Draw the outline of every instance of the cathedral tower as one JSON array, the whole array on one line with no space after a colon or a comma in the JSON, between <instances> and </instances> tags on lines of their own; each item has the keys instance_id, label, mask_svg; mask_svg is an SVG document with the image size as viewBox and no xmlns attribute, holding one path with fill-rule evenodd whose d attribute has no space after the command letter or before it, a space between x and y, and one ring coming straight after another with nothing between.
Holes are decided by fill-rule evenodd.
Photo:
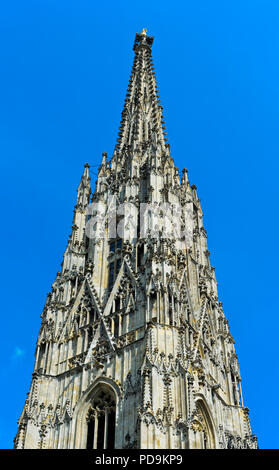
<instances>
[{"instance_id":1,"label":"cathedral tower","mask_svg":"<svg viewBox=\"0 0 279 470\"><path fill-rule=\"evenodd\" d=\"M44 307L35 356L35 363L31 386L19 422L14 448L64 449L83 448L95 449L122 448L157 449L226 448L257 448L257 441L251 430L247 408L243 407L240 372L232 336L218 296L214 268L210 263L206 231L203 225L203 215L196 187L190 185L186 169L180 175L170 153L151 55L153 39L144 30L134 38L134 61L125 101L117 144L111 159L104 153L99 169L95 190L91 193L89 165L86 165L78 188L71 235L66 248L61 271L57 275Z\"/></svg>"}]
</instances>

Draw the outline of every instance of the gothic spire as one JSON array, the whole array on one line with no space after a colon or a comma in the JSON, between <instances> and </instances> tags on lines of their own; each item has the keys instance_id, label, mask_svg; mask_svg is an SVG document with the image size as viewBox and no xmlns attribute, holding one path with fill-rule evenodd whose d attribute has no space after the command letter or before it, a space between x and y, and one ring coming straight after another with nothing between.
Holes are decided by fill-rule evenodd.
<instances>
[{"instance_id":1,"label":"gothic spire","mask_svg":"<svg viewBox=\"0 0 279 470\"><path fill-rule=\"evenodd\" d=\"M77 202L75 206L72 225L72 232L69 237L68 244L64 255L63 268L63 272L72 268L72 264L79 267L85 263L85 258L86 252L85 252L87 243L85 231L87 218L87 209L89 202L91 192L90 177L89 170L90 166L87 162L84 166L84 170L81 179L80 183L77 189ZM74 259L73 253L79 253L78 260Z\"/></svg>"},{"instance_id":2,"label":"gothic spire","mask_svg":"<svg viewBox=\"0 0 279 470\"><path fill-rule=\"evenodd\" d=\"M84 166L84 170L81 179L80 183L77 190L77 203L75 207L74 213L72 230L73 230L71 238L73 243L78 242L84 244L85 242L85 236L86 212L89 202L91 191L89 170L90 166L87 162Z\"/></svg>"},{"instance_id":3,"label":"gothic spire","mask_svg":"<svg viewBox=\"0 0 279 470\"><path fill-rule=\"evenodd\" d=\"M35 364L29 396L20 419L15 448L115 449L257 448L256 438L252 435L247 408L243 408L239 365L228 323L218 298L216 277L210 262L206 231L203 225L203 214L195 185L191 186L185 168L181 181L164 136L162 124L162 114L151 57L152 38L144 30L134 38L135 58L123 114L118 146L110 163L104 151L99 171L91 208L87 210L90 197L89 164L85 166L78 188L72 230L64 256L62 271L58 272L42 314L42 321L37 343Z\"/></svg>"},{"instance_id":4,"label":"gothic spire","mask_svg":"<svg viewBox=\"0 0 279 470\"><path fill-rule=\"evenodd\" d=\"M115 151L120 152L126 148L133 148L138 144L147 144L151 142L161 146L162 150L168 145L165 130L161 104L152 59L151 52L153 41L153 37L147 36L145 28L141 33L137 33L135 39L133 49L135 53L132 69L121 120L119 136L117 140Z\"/></svg>"},{"instance_id":5,"label":"gothic spire","mask_svg":"<svg viewBox=\"0 0 279 470\"><path fill-rule=\"evenodd\" d=\"M77 190L78 193L77 198L77 207L82 208L86 208L89 202L90 192L91 191L90 186L89 164L87 162L84 166L84 171L82 175L80 183Z\"/></svg>"}]
</instances>

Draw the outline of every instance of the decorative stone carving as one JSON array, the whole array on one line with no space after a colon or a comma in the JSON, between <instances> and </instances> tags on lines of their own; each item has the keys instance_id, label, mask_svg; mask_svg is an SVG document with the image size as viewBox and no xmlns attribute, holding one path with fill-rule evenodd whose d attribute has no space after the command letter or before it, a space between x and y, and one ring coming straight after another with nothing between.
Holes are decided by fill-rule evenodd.
<instances>
[{"instance_id":1,"label":"decorative stone carving","mask_svg":"<svg viewBox=\"0 0 279 470\"><path fill-rule=\"evenodd\" d=\"M222 448L257 448L257 443L250 426L248 410L239 404L240 371L229 326L217 294L217 285L214 269L210 264L206 230L203 226L201 206L196 187L190 185L186 170L181 179L170 154L151 56L153 39L144 32L136 35L134 47L135 56L116 146L110 161L105 151L98 172L95 191L92 196L89 164L85 166L78 190L72 226L61 269L53 283L42 314L42 321L37 343L35 367L29 394L20 418L15 448L85 448L93 428L92 419L102 425L104 414L111 406L105 397L112 397L115 416L110 429L116 448L166 448L171 445L177 448L209 447ZM127 235L123 241L119 234L112 240L108 232L112 201L118 206L126 201L140 211L142 203L150 203L160 222L149 216L144 237L139 227L133 233L131 220L123 220ZM179 238L171 233L165 236L162 229L162 202L192 209L193 234ZM181 225L185 235L189 222L185 214L181 215L172 209L174 227ZM98 237L89 237L87 228L93 220ZM91 440L91 445L103 447L108 444L107 434L102 443ZM112 213L118 224L120 214Z\"/></svg>"}]
</instances>

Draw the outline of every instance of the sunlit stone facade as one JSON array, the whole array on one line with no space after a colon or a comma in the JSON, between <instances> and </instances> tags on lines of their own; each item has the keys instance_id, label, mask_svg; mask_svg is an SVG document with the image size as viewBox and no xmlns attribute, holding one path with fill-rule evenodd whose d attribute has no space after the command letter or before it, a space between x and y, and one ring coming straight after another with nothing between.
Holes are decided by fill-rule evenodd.
<instances>
[{"instance_id":1,"label":"sunlit stone facade","mask_svg":"<svg viewBox=\"0 0 279 470\"><path fill-rule=\"evenodd\" d=\"M153 39L143 30L135 39L133 65L123 112L117 145L110 161L104 152L93 194L91 190L89 164L85 167L78 190L71 235L65 252L61 271L57 275L44 307L37 345L31 386L19 422L14 448L68 449L77 448L116 448L167 449L257 447L257 441L251 430L247 408L243 406L239 366L232 336L218 296L214 267L210 263L206 231L203 225L203 214L195 186L190 186L186 169L180 174L170 154L151 56ZM171 214L182 230L182 235L163 232L163 203L182 210ZM112 236L111 225L123 228ZM140 210L145 204L148 208L140 218ZM112 210L112 200L117 208Z\"/></svg>"}]
</instances>

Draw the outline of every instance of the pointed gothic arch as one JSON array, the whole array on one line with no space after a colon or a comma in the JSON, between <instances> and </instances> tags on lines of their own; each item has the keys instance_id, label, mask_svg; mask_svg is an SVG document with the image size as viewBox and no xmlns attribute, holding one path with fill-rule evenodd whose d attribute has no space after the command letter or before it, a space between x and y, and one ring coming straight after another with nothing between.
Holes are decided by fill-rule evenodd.
<instances>
[{"instance_id":1,"label":"pointed gothic arch","mask_svg":"<svg viewBox=\"0 0 279 470\"><path fill-rule=\"evenodd\" d=\"M105 385L100 385L96 390L94 396L92 397L90 406L87 415L87 436L86 449L113 449L115 446L115 416L116 400L115 395L111 388Z\"/></svg>"},{"instance_id":2,"label":"pointed gothic arch","mask_svg":"<svg viewBox=\"0 0 279 470\"><path fill-rule=\"evenodd\" d=\"M115 435L115 429L118 418L118 409L120 397L120 392L119 388L114 381L105 377L100 377L89 387L80 400L74 412L73 419L73 426L75 427L74 448L93 449L109 449L116 448Z\"/></svg>"},{"instance_id":3,"label":"pointed gothic arch","mask_svg":"<svg viewBox=\"0 0 279 470\"><path fill-rule=\"evenodd\" d=\"M216 448L216 442L214 425L212 420L210 411L204 399L200 397L196 401L196 407L194 415L193 424L193 429L195 433L196 448L207 449L212 449Z\"/></svg>"}]
</instances>

